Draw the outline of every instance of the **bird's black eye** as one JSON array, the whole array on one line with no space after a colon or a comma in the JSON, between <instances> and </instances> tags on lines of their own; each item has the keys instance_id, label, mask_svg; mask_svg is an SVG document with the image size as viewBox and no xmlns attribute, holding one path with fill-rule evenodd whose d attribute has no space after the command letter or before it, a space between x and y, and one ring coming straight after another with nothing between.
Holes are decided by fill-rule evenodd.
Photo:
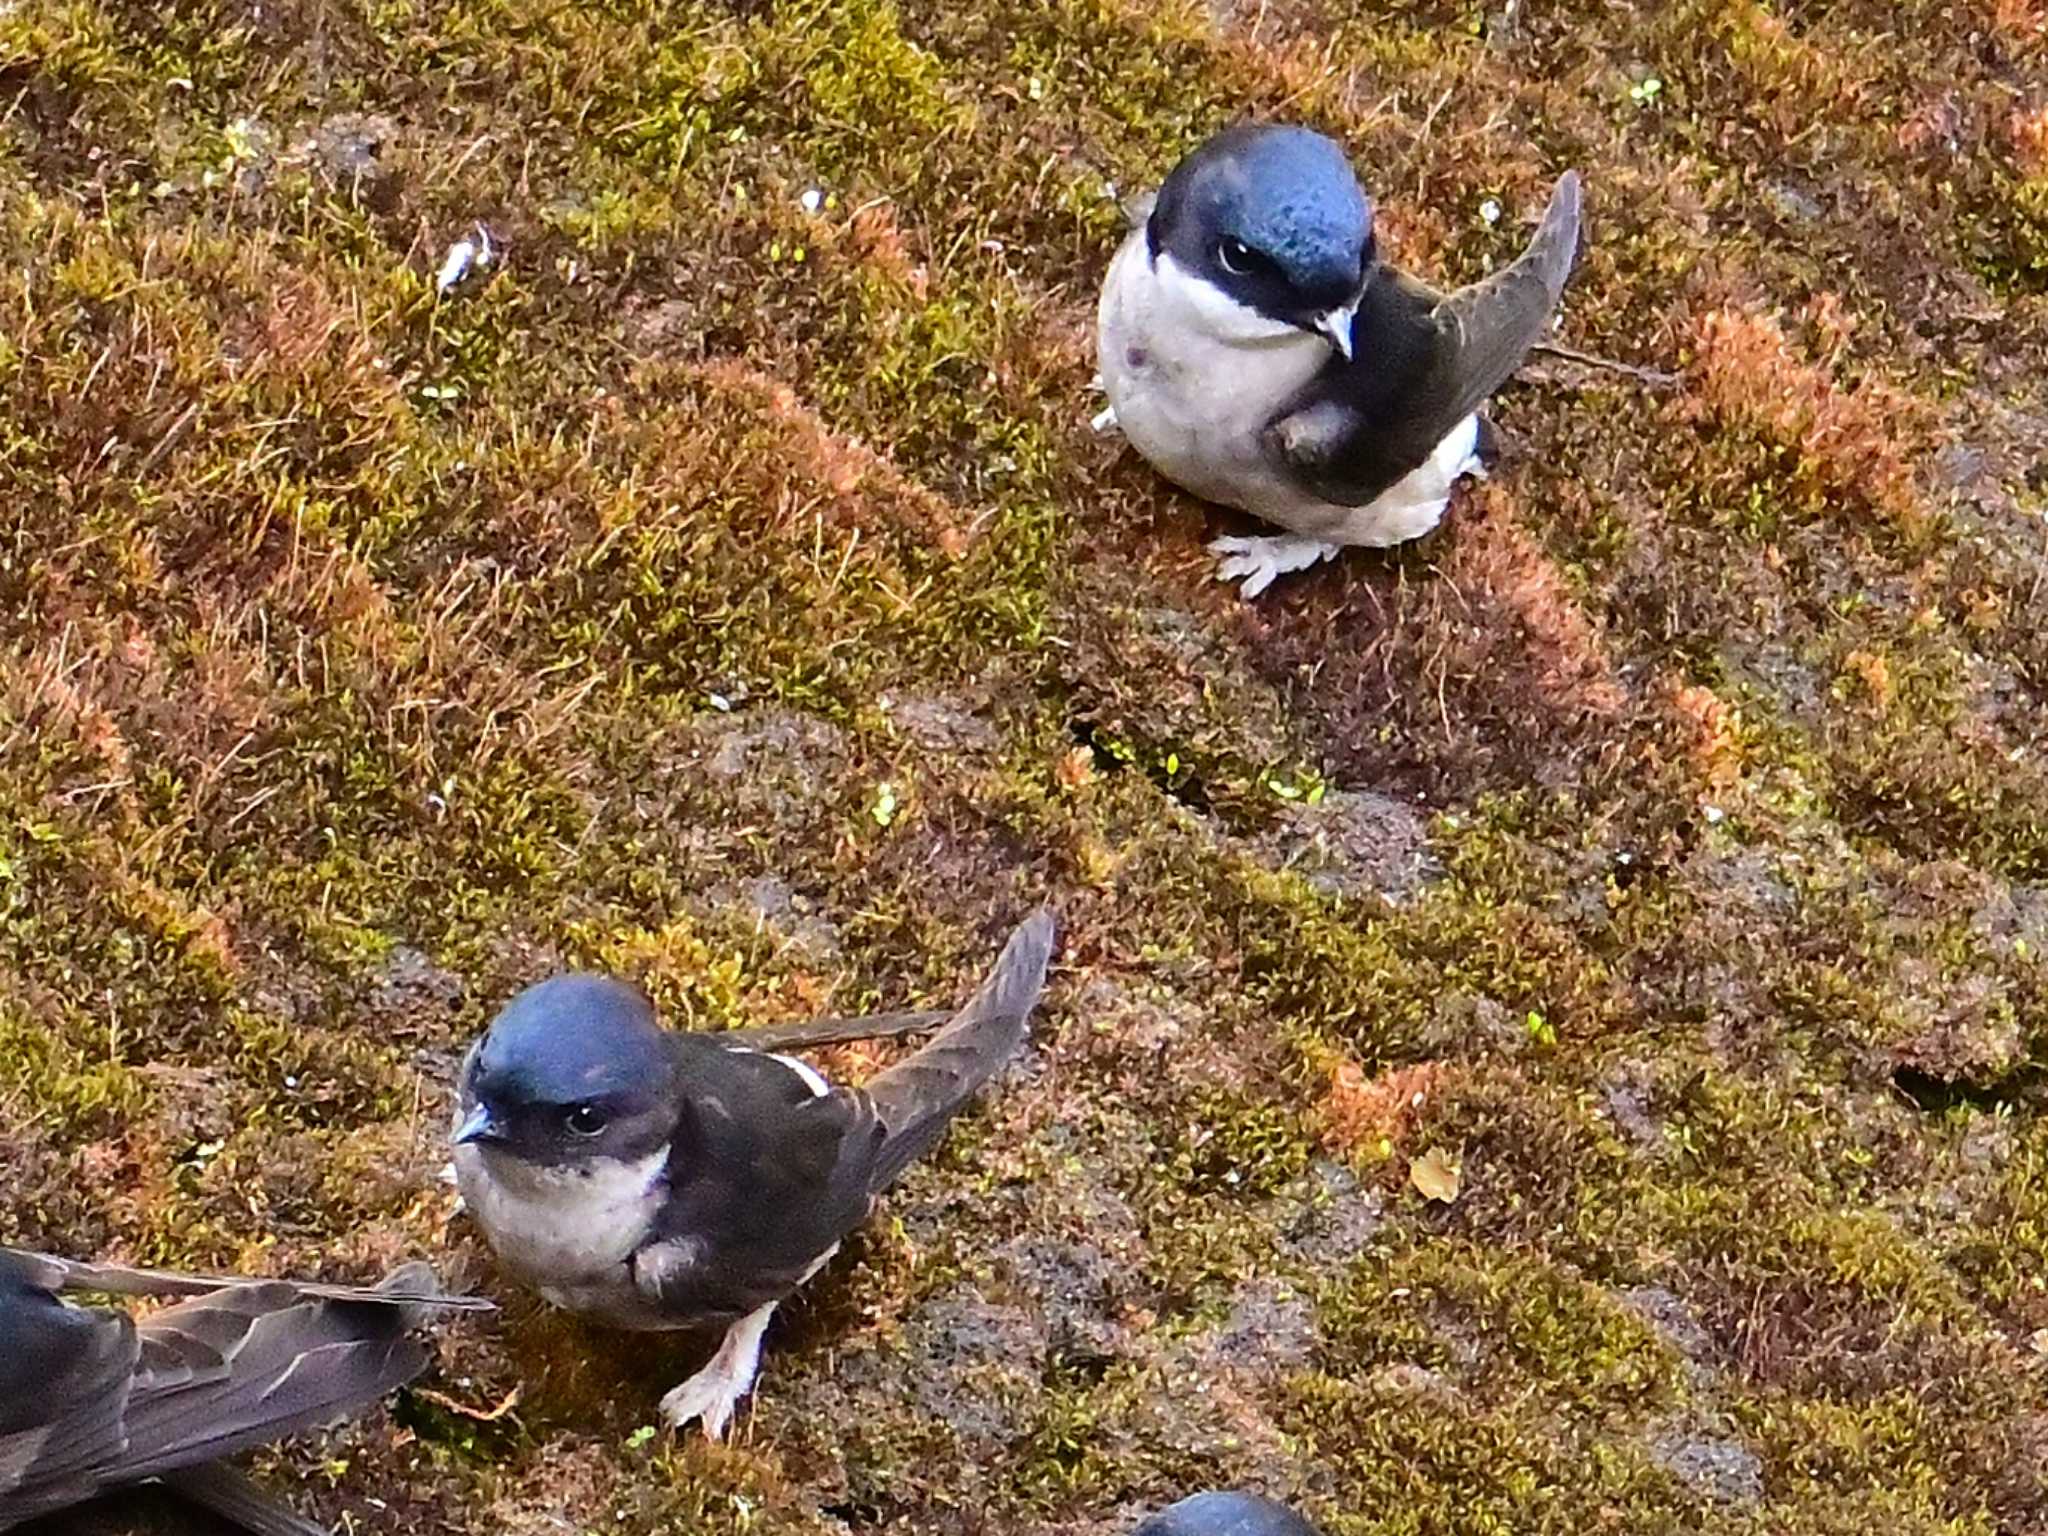
<instances>
[{"instance_id":1,"label":"bird's black eye","mask_svg":"<svg viewBox=\"0 0 2048 1536\"><path fill-rule=\"evenodd\" d=\"M565 1118L565 1123L569 1131L576 1135L586 1137L595 1136L604 1130L609 1118L603 1109L594 1104L584 1103L575 1106L569 1110Z\"/></svg>"},{"instance_id":2,"label":"bird's black eye","mask_svg":"<svg viewBox=\"0 0 2048 1536\"><path fill-rule=\"evenodd\" d=\"M1234 275L1248 275L1260 259L1258 254L1242 241L1227 237L1219 242L1216 253L1219 264L1228 272Z\"/></svg>"}]
</instances>

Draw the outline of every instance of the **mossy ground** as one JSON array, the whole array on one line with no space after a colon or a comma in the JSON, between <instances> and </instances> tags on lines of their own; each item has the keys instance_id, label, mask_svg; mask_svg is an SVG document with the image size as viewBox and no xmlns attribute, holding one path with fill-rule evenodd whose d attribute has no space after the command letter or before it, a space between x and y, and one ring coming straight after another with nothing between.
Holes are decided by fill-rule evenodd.
<instances>
[{"instance_id":1,"label":"mossy ground","mask_svg":"<svg viewBox=\"0 0 2048 1536\"><path fill-rule=\"evenodd\" d=\"M386 1415L270 1459L303 1506L366 1531L1107 1530L1200 1484L1259 1485L1350 1533L2048 1531L2048 597L2048 11L2036 0L1668 4L775 0L14 0L0 9L0 591L8 659L0 687L0 1238L164 1262L364 1275L413 1252L505 1298L501 1316L448 1331L437 1371ZM762 1390L731 1446L643 1435L656 1394L695 1361L544 1315L502 1283L435 1177L454 1055L513 988L567 962L633 973L689 1028L959 997L1012 921L1044 894L1064 913L1066 950L1026 1066L905 1185L777 1329ZM1567 304L1568 343L1679 374L1675 389L1539 358L1499 405L1516 456L1417 548L1347 557L1247 607L1208 580L1204 512L1087 430L1093 289L1120 229L1114 201L1236 114L1298 116L1344 136L1402 260L1458 280L1509 254L1564 165L1586 171L1588 243ZM436 303L440 253L481 218L504 259ZM1426 1203L1406 1174L1432 1148L1460 1161L1457 1202Z\"/></svg>"}]
</instances>

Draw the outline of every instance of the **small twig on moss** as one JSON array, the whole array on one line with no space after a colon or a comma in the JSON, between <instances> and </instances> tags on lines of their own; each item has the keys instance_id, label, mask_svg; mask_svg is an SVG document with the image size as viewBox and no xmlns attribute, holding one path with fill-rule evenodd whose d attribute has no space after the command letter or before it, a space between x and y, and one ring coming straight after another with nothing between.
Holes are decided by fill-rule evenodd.
<instances>
[{"instance_id":1,"label":"small twig on moss","mask_svg":"<svg viewBox=\"0 0 2048 1536\"><path fill-rule=\"evenodd\" d=\"M1680 376L1676 373L1653 369L1587 353L1553 343L1539 341L1532 346L1532 350L1586 366L1619 373L1633 378L1651 388L1672 388L1680 384Z\"/></svg>"},{"instance_id":2,"label":"small twig on moss","mask_svg":"<svg viewBox=\"0 0 2048 1536\"><path fill-rule=\"evenodd\" d=\"M488 1409L477 1409L432 1389L417 1387L411 1389L413 1394L459 1416L483 1423L495 1422L511 1411L520 1402L522 1387L516 1384L495 1406Z\"/></svg>"},{"instance_id":3,"label":"small twig on moss","mask_svg":"<svg viewBox=\"0 0 2048 1536\"><path fill-rule=\"evenodd\" d=\"M138 478L149 474L191 429L201 409L200 402L196 400L189 404L151 448L135 471Z\"/></svg>"}]
</instances>

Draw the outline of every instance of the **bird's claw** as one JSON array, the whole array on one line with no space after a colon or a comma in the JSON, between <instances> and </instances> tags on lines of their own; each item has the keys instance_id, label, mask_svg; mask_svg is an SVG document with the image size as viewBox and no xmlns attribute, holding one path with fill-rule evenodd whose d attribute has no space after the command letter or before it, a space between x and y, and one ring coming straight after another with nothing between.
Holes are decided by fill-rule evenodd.
<instances>
[{"instance_id":1,"label":"bird's claw","mask_svg":"<svg viewBox=\"0 0 2048 1536\"><path fill-rule=\"evenodd\" d=\"M705 1437L714 1442L722 1439L734 1416L739 1399L751 1387L751 1382L734 1382L721 1367L721 1358L715 1358L710 1364L665 1394L660 1402L660 1415L672 1430L680 1431L692 1420L700 1420Z\"/></svg>"},{"instance_id":2,"label":"bird's claw","mask_svg":"<svg viewBox=\"0 0 2048 1536\"><path fill-rule=\"evenodd\" d=\"M1296 535L1218 538L1206 546L1219 560L1216 580L1241 582L1240 595L1247 600L1258 597L1280 575L1301 570L1336 554L1340 546Z\"/></svg>"}]
</instances>

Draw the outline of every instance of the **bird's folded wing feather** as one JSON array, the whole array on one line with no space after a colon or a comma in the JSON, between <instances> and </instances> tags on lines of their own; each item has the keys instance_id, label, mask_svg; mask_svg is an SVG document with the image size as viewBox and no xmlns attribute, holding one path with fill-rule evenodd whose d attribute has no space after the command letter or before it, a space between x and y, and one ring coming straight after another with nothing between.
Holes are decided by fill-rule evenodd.
<instances>
[{"instance_id":1,"label":"bird's folded wing feather","mask_svg":"<svg viewBox=\"0 0 2048 1536\"><path fill-rule=\"evenodd\" d=\"M382 1288L347 1288L343 1299L314 1294L290 1280L238 1284L178 1302L136 1322L124 1314L66 1307L51 1294L10 1304L9 1337L40 1313L39 1338L86 1329L91 1348L73 1350L60 1378L41 1383L32 1417L18 1409L0 1419L0 1528L88 1497L99 1488L173 1474L359 1411L423 1370L429 1355L408 1332L440 1298L431 1268L417 1263L395 1271ZM31 1277L116 1292L156 1285L161 1274L33 1257L16 1262ZM281 1510L270 1528L279 1536L297 1528ZM175 1294L185 1277L165 1276Z\"/></svg>"},{"instance_id":2,"label":"bird's folded wing feather","mask_svg":"<svg viewBox=\"0 0 2048 1536\"><path fill-rule=\"evenodd\" d=\"M381 1305L410 1304L444 1310L467 1311L493 1310L495 1304L483 1297L444 1293L439 1287L430 1268L417 1264L404 1266L388 1281L373 1287L300 1280L280 1281L231 1276L216 1276L66 1259L28 1250L0 1249L0 1253L33 1267L49 1288L132 1296L202 1296L228 1287L287 1284L300 1296L341 1301L363 1301Z\"/></svg>"},{"instance_id":3,"label":"bird's folded wing feather","mask_svg":"<svg viewBox=\"0 0 2048 1536\"><path fill-rule=\"evenodd\" d=\"M127 1443L123 1422L138 1346L134 1325L126 1316L84 1312L62 1305L54 1296L9 1301L7 1316L0 1319L0 1453L0 1530L89 1497L102 1482L102 1469L121 1458Z\"/></svg>"},{"instance_id":4,"label":"bird's folded wing feather","mask_svg":"<svg viewBox=\"0 0 2048 1536\"><path fill-rule=\"evenodd\" d=\"M936 1142L947 1123L979 1088L1014 1056L1024 1040L1029 1016L1041 993L1057 930L1051 911L1040 908L1013 932L989 975L972 998L937 1036L909 1057L877 1075L863 1090L887 1132L871 1172L870 1190L879 1192Z\"/></svg>"},{"instance_id":5,"label":"bird's folded wing feather","mask_svg":"<svg viewBox=\"0 0 2048 1536\"><path fill-rule=\"evenodd\" d=\"M1579 231L1580 185L1576 171L1559 179L1538 232L1516 262L1487 278L1445 296L1390 268L1376 274L1354 324L1354 357L1347 363L1334 360L1267 429L1267 446L1322 499L1349 506L1366 505L1429 459L1440 442L1507 380L1548 325L1571 269Z\"/></svg>"},{"instance_id":6,"label":"bird's folded wing feather","mask_svg":"<svg viewBox=\"0 0 2048 1536\"><path fill-rule=\"evenodd\" d=\"M702 1086L671 1149L670 1197L655 1221L654 1239L633 1257L634 1282L643 1296L678 1322L731 1320L790 1293L823 1255L865 1217L871 1205L870 1174L886 1132L863 1094L839 1088L817 1096L794 1069L772 1057L742 1050L709 1059L697 1075Z\"/></svg>"},{"instance_id":7,"label":"bird's folded wing feather","mask_svg":"<svg viewBox=\"0 0 2048 1536\"><path fill-rule=\"evenodd\" d=\"M895 1038L928 1032L951 1020L952 1014L942 1011L912 1011L859 1016L839 1016L786 1024L742 1027L718 1034L718 1040L756 1050L805 1049L860 1040Z\"/></svg>"},{"instance_id":8,"label":"bird's folded wing feather","mask_svg":"<svg viewBox=\"0 0 2048 1536\"><path fill-rule=\"evenodd\" d=\"M239 1286L179 1303L140 1321L142 1350L127 1416L129 1446L118 1473L121 1480L141 1478L229 1455L358 1412L424 1370L429 1351L410 1334L419 1303L408 1299L432 1283L425 1266L408 1266L393 1277L391 1294L408 1300L330 1299L302 1294L294 1284Z\"/></svg>"}]
</instances>

